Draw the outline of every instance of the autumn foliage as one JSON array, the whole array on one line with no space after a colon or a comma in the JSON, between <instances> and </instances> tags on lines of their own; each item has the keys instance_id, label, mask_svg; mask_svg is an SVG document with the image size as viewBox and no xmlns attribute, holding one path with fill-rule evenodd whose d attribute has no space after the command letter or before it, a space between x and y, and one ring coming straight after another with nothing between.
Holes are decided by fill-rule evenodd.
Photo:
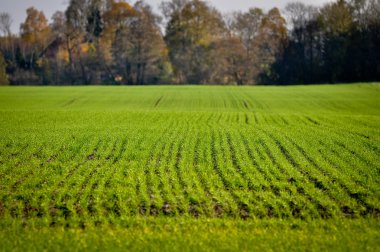
<instances>
[{"instance_id":1,"label":"autumn foliage","mask_svg":"<svg viewBox=\"0 0 380 252\"><path fill-rule=\"evenodd\" d=\"M155 13L150 5L143 1L137 1L133 6L125 1L109 0L71 0L65 12L56 11L50 24L43 12L32 7L26 10L27 17L20 27L19 35L13 35L10 29L12 20L9 14L0 12L0 52L4 59L0 65L3 82L16 85L27 84L68 84L72 85L87 84L217 84L287 84L328 83L359 81L378 81L380 74L380 3L375 0L338 0L320 7L309 6L299 3L289 3L283 12L276 8L266 11L253 7L248 10L223 15L214 7L205 1L197 0L176 0L164 1L161 5L162 16Z\"/></svg>"}]
</instances>

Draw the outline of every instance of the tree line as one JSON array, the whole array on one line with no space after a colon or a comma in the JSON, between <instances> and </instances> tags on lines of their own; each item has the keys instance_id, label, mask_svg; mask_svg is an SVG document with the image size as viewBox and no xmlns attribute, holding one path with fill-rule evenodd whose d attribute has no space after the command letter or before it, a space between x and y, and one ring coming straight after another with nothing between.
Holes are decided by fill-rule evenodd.
<instances>
[{"instance_id":1,"label":"tree line","mask_svg":"<svg viewBox=\"0 0 380 252\"><path fill-rule=\"evenodd\" d=\"M66 85L99 84L139 85L148 84L234 84L238 85L261 84L296 84L380 81L380 0L340 0L318 7L295 2L288 4L282 12L276 7L266 12L258 7L223 15L214 7L205 1L197 0L172 0L162 2L160 6L161 14L155 13L150 5L143 1L137 1L133 6L125 1L107 0L71 0L65 12L57 11L49 23L43 12L32 7L26 10L27 16L22 24L18 36L11 32L12 18L8 13L0 13L0 83L16 85Z\"/></svg>"}]
</instances>

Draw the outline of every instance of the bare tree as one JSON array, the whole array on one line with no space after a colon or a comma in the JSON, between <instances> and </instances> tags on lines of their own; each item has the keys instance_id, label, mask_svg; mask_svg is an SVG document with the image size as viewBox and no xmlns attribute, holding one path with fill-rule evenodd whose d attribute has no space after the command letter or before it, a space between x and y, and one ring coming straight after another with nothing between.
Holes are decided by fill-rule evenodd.
<instances>
[{"instance_id":1,"label":"bare tree","mask_svg":"<svg viewBox=\"0 0 380 252\"><path fill-rule=\"evenodd\" d=\"M13 21L13 20L10 14L5 12L1 12L3 13L0 13L0 33L1 31L3 38L4 36L4 41L5 42L1 43L0 49L2 52L4 57L10 60L10 59L14 60L15 56L15 50L14 39L12 39L12 35L11 28Z\"/></svg>"},{"instance_id":2,"label":"bare tree","mask_svg":"<svg viewBox=\"0 0 380 252\"><path fill-rule=\"evenodd\" d=\"M13 20L9 13L3 12L1 13L0 14L0 30L4 36L10 37L11 35L11 26L13 22Z\"/></svg>"}]
</instances>

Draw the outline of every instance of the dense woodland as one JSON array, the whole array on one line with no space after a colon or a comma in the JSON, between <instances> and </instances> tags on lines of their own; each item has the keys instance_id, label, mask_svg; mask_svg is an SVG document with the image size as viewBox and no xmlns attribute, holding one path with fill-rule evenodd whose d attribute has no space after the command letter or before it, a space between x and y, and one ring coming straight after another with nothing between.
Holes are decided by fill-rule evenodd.
<instances>
[{"instance_id":1,"label":"dense woodland","mask_svg":"<svg viewBox=\"0 0 380 252\"><path fill-rule=\"evenodd\" d=\"M64 12L58 11L54 14L50 24L44 13L32 7L26 10L28 16L21 25L19 35L11 32L12 18L8 13L0 13L0 83L15 85L65 85L98 84L138 85L147 84L234 84L238 85L259 84L294 84L380 81L380 0L340 0L320 7L310 6L296 2L288 4L283 11L276 8L266 11L254 7L244 12L222 14L213 6L206 2L198 0L173 0L161 2L161 14L154 13L152 8L146 1L137 1L133 6L125 1L107 0L70 0L68 7Z\"/></svg>"}]
</instances>

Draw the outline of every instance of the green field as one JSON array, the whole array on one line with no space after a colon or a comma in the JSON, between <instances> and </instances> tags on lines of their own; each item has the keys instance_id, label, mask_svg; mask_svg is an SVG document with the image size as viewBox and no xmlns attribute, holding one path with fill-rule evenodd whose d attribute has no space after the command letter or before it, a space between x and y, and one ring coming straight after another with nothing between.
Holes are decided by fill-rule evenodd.
<instances>
[{"instance_id":1,"label":"green field","mask_svg":"<svg viewBox=\"0 0 380 252\"><path fill-rule=\"evenodd\" d=\"M51 250L169 250L195 251L202 250L239 250L380 251L380 84L357 84L353 85L281 87L198 87L194 86L130 87L0 87L0 251Z\"/></svg>"}]
</instances>

